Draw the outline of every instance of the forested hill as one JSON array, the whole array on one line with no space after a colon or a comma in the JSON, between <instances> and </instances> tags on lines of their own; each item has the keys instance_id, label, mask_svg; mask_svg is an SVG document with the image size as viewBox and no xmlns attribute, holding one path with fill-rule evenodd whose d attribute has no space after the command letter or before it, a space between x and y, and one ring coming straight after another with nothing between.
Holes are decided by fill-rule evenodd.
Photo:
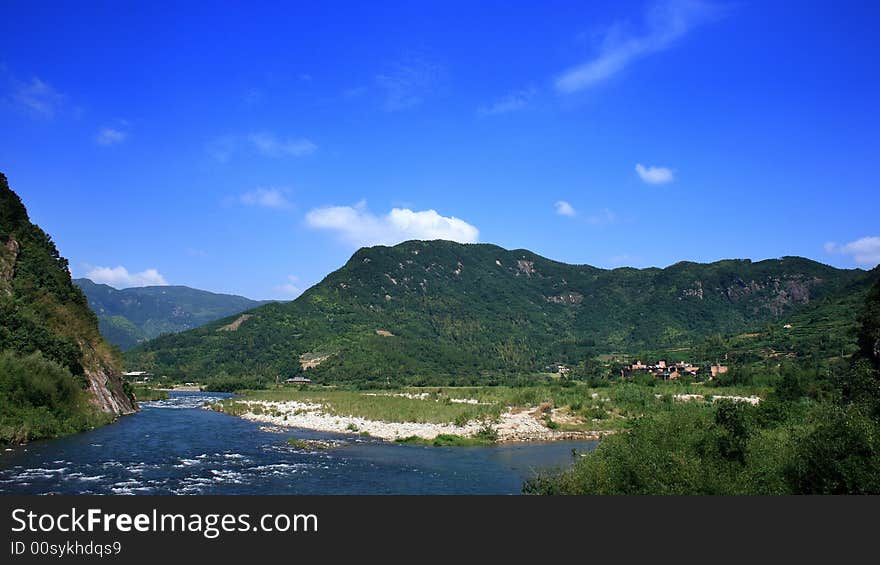
<instances>
[{"instance_id":1,"label":"forested hill","mask_svg":"<svg viewBox=\"0 0 880 565\"><path fill-rule=\"evenodd\" d=\"M86 278L73 280L84 292L93 311L97 314L100 330L106 339L124 351L133 347L139 343L166 333L175 333L198 327L212 321L245 311L269 302L255 301L244 297L210 292L182 286L157 286L130 288L119 290L104 284L98 284Z\"/></svg>"},{"instance_id":2,"label":"forested hill","mask_svg":"<svg viewBox=\"0 0 880 565\"><path fill-rule=\"evenodd\" d=\"M133 402L125 392L119 374L119 363L98 331L97 321L83 294L71 281L66 259L60 256L49 235L30 221L25 207L19 197L9 187L5 176L0 173L0 443L53 435L85 428L95 422L83 401L108 414L128 413L135 409Z\"/></svg>"},{"instance_id":3,"label":"forested hill","mask_svg":"<svg viewBox=\"0 0 880 565\"><path fill-rule=\"evenodd\" d=\"M232 375L291 374L306 364L310 378L319 382L374 381L442 383L541 370L552 362L574 363L595 354L689 345L710 335L730 334L756 328L798 312L818 301L825 303L838 294L865 291L873 275L861 270L841 270L796 256L764 261L726 260L708 264L681 262L666 268L608 270L555 262L525 250L506 250L490 244L459 244L446 241L410 241L391 247L362 248L343 266L291 303L269 305L180 334L158 338L128 353L129 368L149 369L185 378L203 378L225 373Z\"/></svg>"}]
</instances>

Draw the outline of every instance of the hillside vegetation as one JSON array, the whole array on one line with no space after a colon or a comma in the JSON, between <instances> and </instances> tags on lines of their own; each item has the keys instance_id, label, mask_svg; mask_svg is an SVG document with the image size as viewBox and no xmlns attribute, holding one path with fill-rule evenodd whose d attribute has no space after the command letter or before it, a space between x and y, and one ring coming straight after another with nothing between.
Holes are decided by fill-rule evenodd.
<instances>
[{"instance_id":1,"label":"hillside vegetation","mask_svg":"<svg viewBox=\"0 0 880 565\"><path fill-rule=\"evenodd\" d=\"M9 187L5 176L0 173L0 356L0 442L21 441L80 430L135 410L134 400L124 391L119 374L119 361L99 333L96 319L83 294L71 281L66 260L60 256L49 235L30 221L26 210L20 199Z\"/></svg>"},{"instance_id":2,"label":"hillside vegetation","mask_svg":"<svg viewBox=\"0 0 880 565\"><path fill-rule=\"evenodd\" d=\"M85 293L90 307L97 314L100 332L110 342L125 351L140 343L166 333L175 333L198 327L212 321L245 311L267 303L267 301L255 301L244 297L210 292L182 286L157 286L130 288L119 290L104 284L98 284L86 278L73 280Z\"/></svg>"},{"instance_id":3,"label":"hillside vegetation","mask_svg":"<svg viewBox=\"0 0 880 565\"><path fill-rule=\"evenodd\" d=\"M553 363L576 365L601 354L690 347L707 342L712 337L733 336L812 311L815 319L804 324L834 322L850 295L865 292L877 272L842 270L797 257L762 261L730 260L707 264L681 262L664 269L605 269L559 263L524 250L509 251L493 245L411 241L392 247L362 248L343 266L291 303L266 305L254 310L232 331L218 331L236 320L230 317L181 334L160 337L133 350L126 357L128 366L186 379L237 376L274 379L275 375L288 376L306 369L314 382L384 386L390 384L493 384L540 372ZM853 332L843 347L851 353L855 339Z\"/></svg>"},{"instance_id":4,"label":"hillside vegetation","mask_svg":"<svg viewBox=\"0 0 880 565\"><path fill-rule=\"evenodd\" d=\"M538 476L524 485L526 493L552 494L880 494L880 282L868 294L859 318L858 350L848 364L827 375L790 370L757 407L743 403L687 404L672 403L635 421L629 431L605 439L595 451L578 460L570 470Z\"/></svg>"}]
</instances>

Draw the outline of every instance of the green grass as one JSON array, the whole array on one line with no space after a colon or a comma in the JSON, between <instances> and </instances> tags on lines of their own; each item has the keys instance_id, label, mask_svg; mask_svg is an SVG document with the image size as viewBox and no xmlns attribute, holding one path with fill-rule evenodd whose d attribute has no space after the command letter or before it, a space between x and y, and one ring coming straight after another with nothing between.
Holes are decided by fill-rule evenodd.
<instances>
[{"instance_id":1,"label":"green grass","mask_svg":"<svg viewBox=\"0 0 880 565\"><path fill-rule=\"evenodd\" d=\"M379 391L367 394L360 392L328 389L318 390L300 390L288 388L281 388L263 391L248 391L244 400L287 401L296 401L322 405L327 413L345 417L357 417L376 421L430 423L447 423L497 418L503 408L499 405L474 405L445 402L441 399L420 400L386 395L390 395L400 391ZM223 401L224 407L237 401Z\"/></svg>"},{"instance_id":2,"label":"green grass","mask_svg":"<svg viewBox=\"0 0 880 565\"><path fill-rule=\"evenodd\" d=\"M477 437L472 438L453 434L441 434L432 439L428 439L412 436L395 440L398 443L413 445L421 445L437 447L467 447L493 445L494 441Z\"/></svg>"},{"instance_id":3,"label":"green grass","mask_svg":"<svg viewBox=\"0 0 880 565\"><path fill-rule=\"evenodd\" d=\"M764 396L767 391L759 387L715 387L703 385L664 383L649 386L618 382L605 387L592 387L582 384L570 386L491 387L409 387L401 389L367 392L315 387L303 390L286 387L267 390L247 391L244 399L229 399L217 404L214 408L233 415L271 409L258 406L248 408L241 400L294 401L322 405L324 412L342 417L358 417L370 420L391 422L450 423L462 426L472 421L486 421L484 440L493 441L491 425L507 408L540 408L544 411L543 422L550 429L567 432L584 432L628 429L635 419L662 409L673 402L673 396L678 394ZM472 399L482 403L477 405L455 402L451 399ZM393 396L402 393L426 396L422 399ZM557 409L558 417L549 414L550 409Z\"/></svg>"},{"instance_id":4,"label":"green grass","mask_svg":"<svg viewBox=\"0 0 880 565\"><path fill-rule=\"evenodd\" d=\"M132 386L131 389L135 397L138 402L154 401L159 400L164 400L169 398L169 393L166 391L144 386Z\"/></svg>"}]
</instances>

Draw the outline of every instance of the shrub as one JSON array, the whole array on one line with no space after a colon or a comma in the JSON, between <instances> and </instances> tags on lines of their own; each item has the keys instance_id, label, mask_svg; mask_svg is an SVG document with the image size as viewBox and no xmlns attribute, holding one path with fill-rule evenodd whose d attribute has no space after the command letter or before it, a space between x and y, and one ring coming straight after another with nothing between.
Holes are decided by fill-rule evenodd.
<instances>
[{"instance_id":1,"label":"shrub","mask_svg":"<svg viewBox=\"0 0 880 565\"><path fill-rule=\"evenodd\" d=\"M492 442L496 442L499 436L497 430L488 423L487 423L482 427L474 434L474 437L480 439Z\"/></svg>"}]
</instances>

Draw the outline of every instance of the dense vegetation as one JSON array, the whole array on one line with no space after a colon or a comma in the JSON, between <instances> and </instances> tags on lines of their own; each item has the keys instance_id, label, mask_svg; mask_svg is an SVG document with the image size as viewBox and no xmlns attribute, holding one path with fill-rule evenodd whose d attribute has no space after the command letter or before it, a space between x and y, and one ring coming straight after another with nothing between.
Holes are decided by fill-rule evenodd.
<instances>
[{"instance_id":1,"label":"dense vegetation","mask_svg":"<svg viewBox=\"0 0 880 565\"><path fill-rule=\"evenodd\" d=\"M59 255L50 237L38 227L30 223L25 209L18 196L8 188L5 177L0 173L0 350L12 350L25 355L40 350L45 357L58 363L75 375L83 374L82 353L76 341L76 335L80 332L88 334L89 326L96 326L94 314L90 311L83 295L70 281L67 261ZM76 331L64 331L72 326Z\"/></svg>"},{"instance_id":2,"label":"dense vegetation","mask_svg":"<svg viewBox=\"0 0 880 565\"><path fill-rule=\"evenodd\" d=\"M245 311L267 303L238 296L214 293L181 286L160 286L131 288L120 290L82 278L73 280L84 292L93 311L97 314L100 331L108 341L124 351L142 342L166 333L175 333L198 327L212 321Z\"/></svg>"},{"instance_id":3,"label":"dense vegetation","mask_svg":"<svg viewBox=\"0 0 880 565\"><path fill-rule=\"evenodd\" d=\"M133 403L124 390L118 374L119 361L99 333L96 319L83 294L71 281L67 262L58 252L49 235L30 221L26 210L20 199L8 186L6 177L0 173L0 352L3 356L0 377L4 393L0 399L0 416L3 428L0 441L18 441L70 432L85 428L105 419L96 413L100 410L116 413L133 411ZM94 402L94 407L87 407L84 398Z\"/></svg>"},{"instance_id":4,"label":"dense vegetation","mask_svg":"<svg viewBox=\"0 0 880 565\"><path fill-rule=\"evenodd\" d=\"M26 442L33 439L52 437L82 431L111 421L111 415L100 411L90 402L80 379L75 379L68 369L42 356L38 351L22 358L10 351L0 352L0 445Z\"/></svg>"},{"instance_id":5,"label":"dense vegetation","mask_svg":"<svg viewBox=\"0 0 880 565\"><path fill-rule=\"evenodd\" d=\"M857 354L835 374L825 375L790 369L776 385L770 395L757 407L723 402L713 406L673 403L636 421L629 432L618 434L603 441L595 451L576 463L571 470L535 478L524 486L526 492L549 494L880 494L880 282L869 293L860 322Z\"/></svg>"},{"instance_id":6,"label":"dense vegetation","mask_svg":"<svg viewBox=\"0 0 880 565\"><path fill-rule=\"evenodd\" d=\"M733 336L765 326L778 327L787 319L810 311L816 320L806 320L805 327L835 321L846 306L847 297L864 292L879 273L837 269L794 256L768 261L729 260L710 264L680 263L664 269L602 269L554 262L524 250L508 251L493 245L464 245L445 241L415 242L361 249L345 265L291 303L267 305L248 312L252 315L233 331L220 331L236 318L227 318L181 334L160 337L127 353L127 365L189 381L219 376L256 378L266 383L301 372L301 361L316 361L307 375L316 382L378 387L393 385L460 385L511 383L542 371L555 362L581 367L581 374L592 372L592 358L603 353L682 348L705 342L702 360L711 360L713 336ZM829 349L854 350L855 336L843 333L842 341L827 344Z\"/></svg>"}]
</instances>

